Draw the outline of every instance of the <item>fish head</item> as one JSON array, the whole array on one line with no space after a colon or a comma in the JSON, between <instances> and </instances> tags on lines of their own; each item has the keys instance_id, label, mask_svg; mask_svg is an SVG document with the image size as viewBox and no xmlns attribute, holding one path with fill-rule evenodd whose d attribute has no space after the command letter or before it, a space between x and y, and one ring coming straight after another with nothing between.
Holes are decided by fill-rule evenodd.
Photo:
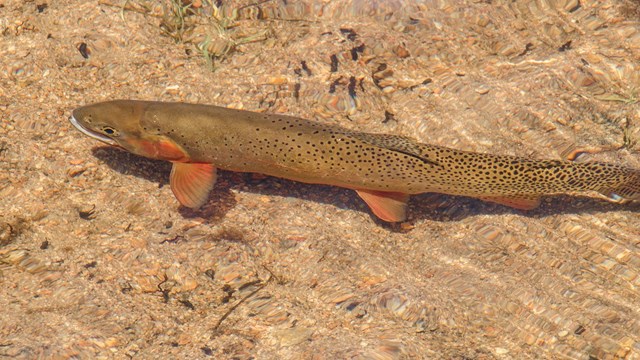
<instances>
[{"instance_id":1,"label":"fish head","mask_svg":"<svg viewBox=\"0 0 640 360\"><path fill-rule=\"evenodd\" d=\"M141 123L147 109L153 102L125 100L117 100L88 105L73 110L72 115L69 120L77 129L86 135L110 145L119 147L137 155L160 160L179 161L188 162L189 157L184 149L167 136L149 131Z\"/></svg>"},{"instance_id":2,"label":"fish head","mask_svg":"<svg viewBox=\"0 0 640 360\"><path fill-rule=\"evenodd\" d=\"M140 136L136 123L137 114L133 107L119 106L119 102L105 102L84 106L73 110L70 122L80 131L86 135L110 145L119 146L126 149L130 147L128 139L136 136Z\"/></svg>"}]
</instances>

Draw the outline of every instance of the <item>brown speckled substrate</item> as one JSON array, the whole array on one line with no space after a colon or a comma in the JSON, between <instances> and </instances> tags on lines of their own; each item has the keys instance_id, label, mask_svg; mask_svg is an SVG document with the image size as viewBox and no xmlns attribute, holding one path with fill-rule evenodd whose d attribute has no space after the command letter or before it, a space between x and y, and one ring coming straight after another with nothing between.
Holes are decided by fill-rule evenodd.
<instances>
[{"instance_id":1,"label":"brown speckled substrate","mask_svg":"<svg viewBox=\"0 0 640 360\"><path fill-rule=\"evenodd\" d=\"M107 148L75 131L66 120L75 106L115 98L197 102L301 116L365 131L407 135L424 142L470 150L557 159L578 146L621 148L592 158L640 169L636 142L640 134L640 31L638 3L630 1L499 1L488 2L423 1L403 5L400 1L267 2L243 8L222 34L236 49L209 64L194 45L219 31L212 29L206 0L179 43L162 34L168 23L158 2L64 1L47 2L0 1L0 356L20 358L198 358L233 359L559 358L640 359L640 207L636 204L618 206L587 198L565 196L546 199L540 209L526 213L471 199L429 193L411 199L411 222L393 227L374 220L360 199L349 190L223 172L206 208L195 212L178 206L167 184L169 166ZM209 53L222 54L227 43L217 38L207 44Z\"/></svg>"}]
</instances>

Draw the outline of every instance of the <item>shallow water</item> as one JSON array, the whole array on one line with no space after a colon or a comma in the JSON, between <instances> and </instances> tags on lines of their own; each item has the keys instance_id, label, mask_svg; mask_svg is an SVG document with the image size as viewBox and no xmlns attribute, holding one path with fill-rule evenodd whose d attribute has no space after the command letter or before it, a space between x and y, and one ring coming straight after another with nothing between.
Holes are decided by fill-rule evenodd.
<instances>
[{"instance_id":1,"label":"shallow water","mask_svg":"<svg viewBox=\"0 0 640 360\"><path fill-rule=\"evenodd\" d=\"M208 204L198 212L179 207L167 185L168 166L99 145L73 129L67 119L72 109L85 103L118 98L197 102L300 116L365 131L406 135L423 142L477 151L556 159L578 146L624 148L588 158L640 168L637 151L640 31L634 5L616 2L365 2L266 2L239 10L237 18L213 8L207 2L177 30L165 7L153 2L64 1L42 4L7 1L1 9L0 84L0 278L0 354L19 358L94 357L270 358L635 358L640 357L638 205L617 206L594 199L567 196L546 199L540 209L525 213L467 198L425 194L411 199L411 221L395 228L376 221L352 191L223 171Z\"/></svg>"}]
</instances>

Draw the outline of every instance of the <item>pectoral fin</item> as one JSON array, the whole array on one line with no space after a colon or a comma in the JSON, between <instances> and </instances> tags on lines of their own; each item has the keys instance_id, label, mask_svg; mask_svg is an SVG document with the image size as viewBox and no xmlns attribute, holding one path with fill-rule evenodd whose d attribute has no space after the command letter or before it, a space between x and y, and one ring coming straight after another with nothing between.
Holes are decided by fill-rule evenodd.
<instances>
[{"instance_id":1,"label":"pectoral fin","mask_svg":"<svg viewBox=\"0 0 640 360\"><path fill-rule=\"evenodd\" d=\"M477 197L482 200L496 203L510 207L522 210L532 210L540 205L540 198L532 196L531 197L523 196L513 196L509 197L505 196L487 196L483 197Z\"/></svg>"},{"instance_id":2,"label":"pectoral fin","mask_svg":"<svg viewBox=\"0 0 640 360\"><path fill-rule=\"evenodd\" d=\"M368 205L374 214L382 220L389 222L400 222L406 220L406 214L407 202L409 198L408 194L393 192L389 192L365 190L355 190L358 194Z\"/></svg>"},{"instance_id":3,"label":"pectoral fin","mask_svg":"<svg viewBox=\"0 0 640 360\"><path fill-rule=\"evenodd\" d=\"M216 169L212 164L194 163L186 163L174 162L170 176L170 185L173 193L180 203L185 206L191 208L198 208L206 203L209 193L212 189L216 181Z\"/></svg>"}]
</instances>

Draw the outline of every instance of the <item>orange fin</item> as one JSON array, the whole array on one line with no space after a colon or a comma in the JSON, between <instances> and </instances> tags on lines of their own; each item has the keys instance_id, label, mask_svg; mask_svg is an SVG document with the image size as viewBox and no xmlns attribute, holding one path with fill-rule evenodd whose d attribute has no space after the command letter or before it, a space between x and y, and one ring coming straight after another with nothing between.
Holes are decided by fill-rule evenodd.
<instances>
[{"instance_id":1,"label":"orange fin","mask_svg":"<svg viewBox=\"0 0 640 360\"><path fill-rule=\"evenodd\" d=\"M597 154L607 152L611 152L615 151L620 150L621 147L597 148L593 147L585 148L573 148L562 154L567 160L572 161L576 161L581 155L586 154Z\"/></svg>"},{"instance_id":2,"label":"orange fin","mask_svg":"<svg viewBox=\"0 0 640 360\"><path fill-rule=\"evenodd\" d=\"M496 203L510 207L522 210L532 210L540 205L540 198L533 196L528 197L526 196L487 196L483 197L477 197L482 200Z\"/></svg>"},{"instance_id":3,"label":"orange fin","mask_svg":"<svg viewBox=\"0 0 640 360\"><path fill-rule=\"evenodd\" d=\"M205 204L208 198L209 193L212 189L216 181L216 169L212 164L196 163L186 163L174 162L171 172L170 179L170 185L173 193L180 203L185 206L191 208L197 208Z\"/></svg>"},{"instance_id":4,"label":"orange fin","mask_svg":"<svg viewBox=\"0 0 640 360\"><path fill-rule=\"evenodd\" d=\"M409 198L408 194L393 192L376 191L368 190L355 190L358 194L368 205L374 214L382 220L389 222L400 222L406 220L406 216L407 202Z\"/></svg>"}]
</instances>

